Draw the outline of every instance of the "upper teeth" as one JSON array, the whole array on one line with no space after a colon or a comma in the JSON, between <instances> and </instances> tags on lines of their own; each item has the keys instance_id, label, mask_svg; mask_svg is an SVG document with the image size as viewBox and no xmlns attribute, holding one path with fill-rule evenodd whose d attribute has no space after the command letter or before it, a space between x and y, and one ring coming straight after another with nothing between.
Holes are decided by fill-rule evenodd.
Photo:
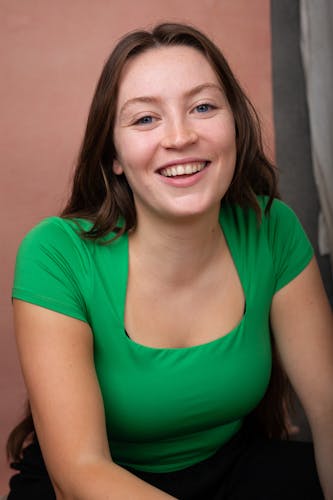
<instances>
[{"instance_id":1,"label":"upper teeth","mask_svg":"<svg viewBox=\"0 0 333 500\"><path fill-rule=\"evenodd\" d=\"M197 162L193 163L188 163L179 165L175 165L170 167L164 168L160 171L161 175L170 177L175 176L187 174L187 175L195 173L200 171L206 166L206 162Z\"/></svg>"}]
</instances>

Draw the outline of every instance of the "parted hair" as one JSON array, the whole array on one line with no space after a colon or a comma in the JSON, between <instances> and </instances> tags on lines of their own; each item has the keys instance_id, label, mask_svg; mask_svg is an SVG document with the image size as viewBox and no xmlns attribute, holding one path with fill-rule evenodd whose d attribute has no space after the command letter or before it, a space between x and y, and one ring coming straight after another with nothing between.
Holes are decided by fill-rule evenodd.
<instances>
[{"instance_id":1,"label":"parted hair","mask_svg":"<svg viewBox=\"0 0 333 500\"><path fill-rule=\"evenodd\" d=\"M209 38L192 26L176 23L164 23L158 25L150 31L134 31L121 38L105 63L94 94L89 113L86 128L73 177L71 194L61 216L67 218L83 218L92 221L91 229L81 233L83 238L98 239L112 232L117 237L136 227L136 212L132 193L125 176L113 174L113 162L117 157L113 134L117 105L117 98L123 70L127 62L145 51L161 47L176 46L188 46L202 52L215 72L229 102L235 120L237 153L235 171L232 181L221 203L227 202L236 203L245 208L253 208L260 222L261 211L255 195L267 195L269 200L265 210L269 210L273 199L278 197L276 169L264 153L260 124L256 111L243 91L220 50ZM289 397L288 382L283 370L272 338L273 365L270 383L264 398L259 405L246 419L246 425L269 437L281 438L288 435L286 420ZM22 449L29 439L36 438L31 412L28 402L25 418L12 430L7 443L7 456L17 462L22 455Z\"/></svg>"},{"instance_id":2,"label":"parted hair","mask_svg":"<svg viewBox=\"0 0 333 500\"><path fill-rule=\"evenodd\" d=\"M135 31L128 34L121 39L104 65L91 105L86 128L73 179L71 195L62 213L62 217L82 217L90 220L94 223L85 236L91 238L101 237L116 229L120 218L123 222L119 235L136 227L136 212L131 190L124 175L116 175L113 171L113 162L117 155L113 137L117 103L117 97L123 69L127 62L145 51L161 47L178 46L189 46L201 52L206 58L215 72L232 109L236 128L236 145L237 153L235 171L231 184L223 200L237 203L244 207L252 207L260 218L260 209L255 196L259 194L269 195L268 209L274 197L278 197L277 188L276 170L264 153L260 125L256 111L244 93L221 52L215 44L201 32L191 26L174 23L165 23L157 26L151 31Z\"/></svg>"}]
</instances>

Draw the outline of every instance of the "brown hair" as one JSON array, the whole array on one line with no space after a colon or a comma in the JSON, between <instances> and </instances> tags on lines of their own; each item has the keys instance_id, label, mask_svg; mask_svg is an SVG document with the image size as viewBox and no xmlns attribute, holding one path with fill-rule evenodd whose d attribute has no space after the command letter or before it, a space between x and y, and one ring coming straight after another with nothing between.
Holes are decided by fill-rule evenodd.
<instances>
[{"instance_id":1,"label":"brown hair","mask_svg":"<svg viewBox=\"0 0 333 500\"><path fill-rule=\"evenodd\" d=\"M229 102L235 119L237 152L235 173L231 184L224 198L225 202L231 202L254 209L260 221L261 211L255 196L260 194L267 195L269 200L266 209L268 211L274 198L278 197L276 171L264 153L259 120L254 108L242 90L223 55L213 42L195 28L185 25L173 23L165 23L157 26L151 31L135 31L123 37L112 52L103 69L93 98L72 184L72 190L68 202L61 215L67 218L84 218L93 222L91 229L83 233L84 237L95 239L113 232L118 236L134 228L136 224L136 213L132 193L124 175L114 175L112 167L116 154L113 136L118 91L122 72L126 62L145 51L153 48L182 45L192 47L203 53L216 73ZM282 437L288 434L285 422L287 381L280 364L272 338L273 352L273 367L270 385L263 400L254 412L246 419L247 425L271 437ZM35 434L29 406L25 418L12 432L7 443L7 454L15 460L19 460L25 440ZM124 222L118 227L119 219Z\"/></svg>"},{"instance_id":2,"label":"brown hair","mask_svg":"<svg viewBox=\"0 0 333 500\"><path fill-rule=\"evenodd\" d=\"M180 24L168 23L156 26L152 31L134 31L121 39L109 57L103 69L92 101L86 129L73 180L72 192L68 202L62 213L62 217L84 217L94 222L92 228L84 233L86 237L93 238L104 236L112 231L118 230L118 236L136 226L136 213L132 193L124 175L115 175L112 168L116 153L113 136L118 91L122 72L126 62L145 51L153 48L184 45L192 47L203 53L216 73L229 102L235 119L237 155L235 173L231 184L225 196L225 201L235 202L245 207L252 207L260 219L260 209L256 198L257 194L269 195L268 209L274 197L278 196L277 189L276 170L264 154L258 117L254 108L242 90L220 50L203 34L193 27ZM122 228L116 228L120 218L123 222Z\"/></svg>"}]
</instances>

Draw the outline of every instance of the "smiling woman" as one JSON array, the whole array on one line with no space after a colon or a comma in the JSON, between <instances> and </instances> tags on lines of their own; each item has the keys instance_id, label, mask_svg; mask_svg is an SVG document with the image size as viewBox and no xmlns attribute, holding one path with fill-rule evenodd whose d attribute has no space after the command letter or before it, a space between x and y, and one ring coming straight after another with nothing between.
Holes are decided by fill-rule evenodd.
<instances>
[{"instance_id":1,"label":"smiling woman","mask_svg":"<svg viewBox=\"0 0 333 500\"><path fill-rule=\"evenodd\" d=\"M137 217L140 226L147 223L152 216L161 217L173 224L174 217L205 217L207 209L215 210L215 220L220 208L220 203L230 184L234 173L236 154L236 139L233 113L216 74L204 55L192 47L174 46L151 49L127 62L122 72L114 130L114 140L117 154L113 164L113 170L118 175L124 174L133 194Z\"/></svg>"},{"instance_id":2,"label":"smiling woman","mask_svg":"<svg viewBox=\"0 0 333 500\"><path fill-rule=\"evenodd\" d=\"M12 433L7 448L19 473L12 478L9 499L154 499L165 498L226 500L300 498L332 498L333 404L331 385L333 374L332 318L309 242L295 214L278 199L275 170L263 152L259 125L254 111L217 47L197 29L179 24L162 24L149 31L137 31L125 36L115 48L105 66L95 92L73 182L71 197L61 216L44 220L24 238L18 253L13 294L17 343L32 412ZM312 445L287 441L287 376L292 382L307 412L314 434L319 482Z\"/></svg>"}]
</instances>

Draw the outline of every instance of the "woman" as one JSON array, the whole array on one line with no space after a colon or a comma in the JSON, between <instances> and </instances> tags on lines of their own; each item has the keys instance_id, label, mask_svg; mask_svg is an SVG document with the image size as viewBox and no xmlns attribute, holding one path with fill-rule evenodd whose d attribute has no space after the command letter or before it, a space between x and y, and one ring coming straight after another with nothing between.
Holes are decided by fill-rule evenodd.
<instances>
[{"instance_id":1,"label":"woman","mask_svg":"<svg viewBox=\"0 0 333 500\"><path fill-rule=\"evenodd\" d=\"M17 341L36 432L16 467L22 472L12 479L10 499L27 498L28 488L35 488L33 498L55 498L63 499L176 498L227 499L321 498L332 499L333 399L331 388L333 349L331 314L310 245L294 213L278 200L275 171L263 153L256 115L218 49L198 30L178 24L162 24L150 32L132 32L119 42L104 68L95 93L73 183L72 195L61 217L48 219L29 232L19 250L13 294ZM305 407L312 428L320 488L311 445L271 439L284 436L284 369ZM38 443L41 447L48 473L44 470Z\"/></svg>"}]
</instances>

